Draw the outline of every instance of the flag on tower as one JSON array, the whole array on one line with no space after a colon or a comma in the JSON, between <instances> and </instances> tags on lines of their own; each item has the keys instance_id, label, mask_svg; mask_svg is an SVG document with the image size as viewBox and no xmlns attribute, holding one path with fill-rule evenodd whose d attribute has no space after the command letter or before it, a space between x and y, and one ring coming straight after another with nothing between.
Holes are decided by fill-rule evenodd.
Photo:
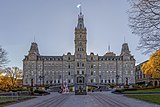
<instances>
[{"instance_id":1,"label":"flag on tower","mask_svg":"<svg viewBox=\"0 0 160 107\"><path fill-rule=\"evenodd\" d=\"M80 8L81 6L81 4L79 4L75 7Z\"/></svg>"}]
</instances>

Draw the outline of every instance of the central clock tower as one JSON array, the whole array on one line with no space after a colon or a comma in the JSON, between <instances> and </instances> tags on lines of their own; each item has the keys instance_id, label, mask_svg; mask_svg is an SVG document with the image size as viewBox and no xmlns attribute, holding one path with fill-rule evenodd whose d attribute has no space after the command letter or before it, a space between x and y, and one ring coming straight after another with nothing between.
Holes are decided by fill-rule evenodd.
<instances>
[{"instance_id":1,"label":"central clock tower","mask_svg":"<svg viewBox=\"0 0 160 107\"><path fill-rule=\"evenodd\" d=\"M75 66L76 64L75 69L75 74L74 78L75 84L75 94L87 94L86 91L86 64L87 64L86 61L87 54L86 51L87 38L86 37L87 31L84 25L84 21L83 19L84 15L80 12L80 14L78 16L78 23L76 27L75 28L75 41L74 39L75 45Z\"/></svg>"}]
</instances>

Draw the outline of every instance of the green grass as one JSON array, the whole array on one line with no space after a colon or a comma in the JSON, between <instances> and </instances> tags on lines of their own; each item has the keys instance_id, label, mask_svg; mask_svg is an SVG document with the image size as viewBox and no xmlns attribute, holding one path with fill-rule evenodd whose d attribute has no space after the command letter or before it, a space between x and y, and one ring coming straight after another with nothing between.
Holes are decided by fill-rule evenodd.
<instances>
[{"instance_id":1,"label":"green grass","mask_svg":"<svg viewBox=\"0 0 160 107\"><path fill-rule=\"evenodd\" d=\"M139 90L130 91L126 91L124 92L130 93L134 93L139 92L137 93L142 92L142 93L145 92L160 92L160 88L155 88L157 89L151 89Z\"/></svg>"},{"instance_id":2,"label":"green grass","mask_svg":"<svg viewBox=\"0 0 160 107\"><path fill-rule=\"evenodd\" d=\"M124 95L131 98L133 98L141 100L152 103L159 104L160 106L160 95L153 94L151 95Z\"/></svg>"},{"instance_id":3,"label":"green grass","mask_svg":"<svg viewBox=\"0 0 160 107\"><path fill-rule=\"evenodd\" d=\"M7 100L16 99L13 97L14 98L11 97L0 97L1 102L3 100Z\"/></svg>"},{"instance_id":4,"label":"green grass","mask_svg":"<svg viewBox=\"0 0 160 107\"><path fill-rule=\"evenodd\" d=\"M1 101L0 106L3 106L1 107L11 104L16 103L16 101L9 101L7 102L2 102Z\"/></svg>"},{"instance_id":5,"label":"green grass","mask_svg":"<svg viewBox=\"0 0 160 107\"><path fill-rule=\"evenodd\" d=\"M18 99L17 101L17 97L12 97L14 98L10 97L0 97L0 101L4 101L5 102L0 102L0 106L3 106L15 103L20 102L26 100L33 99L31 98L35 98L37 97L27 96L28 97L22 96L24 97L18 97Z\"/></svg>"}]
</instances>

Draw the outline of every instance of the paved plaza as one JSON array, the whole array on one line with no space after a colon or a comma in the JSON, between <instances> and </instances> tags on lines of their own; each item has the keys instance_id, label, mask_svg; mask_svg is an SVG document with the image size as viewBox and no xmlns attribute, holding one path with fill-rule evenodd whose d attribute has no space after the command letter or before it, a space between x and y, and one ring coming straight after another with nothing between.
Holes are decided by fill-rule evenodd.
<instances>
[{"instance_id":1,"label":"paved plaza","mask_svg":"<svg viewBox=\"0 0 160 107\"><path fill-rule=\"evenodd\" d=\"M8 106L9 107L160 107L160 105L152 104L146 102L133 99L125 97L126 96L113 94L110 92L94 92L92 93L88 93L88 95L74 95L74 93L64 94L55 93L51 93L51 94L46 96L42 96L37 98L26 101L12 105Z\"/></svg>"}]
</instances>

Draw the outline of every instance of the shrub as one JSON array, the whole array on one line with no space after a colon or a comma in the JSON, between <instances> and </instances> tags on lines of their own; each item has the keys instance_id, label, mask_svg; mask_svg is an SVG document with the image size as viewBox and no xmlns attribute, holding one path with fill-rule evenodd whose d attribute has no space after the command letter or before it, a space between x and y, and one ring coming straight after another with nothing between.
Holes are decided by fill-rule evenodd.
<instances>
[{"instance_id":1,"label":"shrub","mask_svg":"<svg viewBox=\"0 0 160 107\"><path fill-rule=\"evenodd\" d=\"M50 93L45 91L39 90L35 90L34 93L43 94L48 94Z\"/></svg>"},{"instance_id":2,"label":"shrub","mask_svg":"<svg viewBox=\"0 0 160 107\"><path fill-rule=\"evenodd\" d=\"M116 92L121 93L125 91L125 89L117 89L113 92Z\"/></svg>"}]
</instances>

